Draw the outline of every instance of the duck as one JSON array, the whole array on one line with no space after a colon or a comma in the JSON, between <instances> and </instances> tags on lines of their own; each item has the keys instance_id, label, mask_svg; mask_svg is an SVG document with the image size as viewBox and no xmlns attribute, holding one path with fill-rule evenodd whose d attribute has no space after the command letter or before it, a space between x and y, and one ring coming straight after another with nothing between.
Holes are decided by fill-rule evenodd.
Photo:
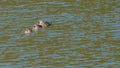
<instances>
[{"instance_id":1,"label":"duck","mask_svg":"<svg viewBox=\"0 0 120 68\"><path fill-rule=\"evenodd\" d=\"M26 34L32 33L32 30L30 28L26 28L24 32Z\"/></svg>"},{"instance_id":2,"label":"duck","mask_svg":"<svg viewBox=\"0 0 120 68\"><path fill-rule=\"evenodd\" d=\"M33 30L40 30L38 29L42 28L42 26L37 24L36 23L33 27Z\"/></svg>"},{"instance_id":3,"label":"duck","mask_svg":"<svg viewBox=\"0 0 120 68\"><path fill-rule=\"evenodd\" d=\"M38 25L42 26L42 28L44 28L52 25L51 24L50 22L44 22L43 20L39 20L38 23Z\"/></svg>"}]
</instances>

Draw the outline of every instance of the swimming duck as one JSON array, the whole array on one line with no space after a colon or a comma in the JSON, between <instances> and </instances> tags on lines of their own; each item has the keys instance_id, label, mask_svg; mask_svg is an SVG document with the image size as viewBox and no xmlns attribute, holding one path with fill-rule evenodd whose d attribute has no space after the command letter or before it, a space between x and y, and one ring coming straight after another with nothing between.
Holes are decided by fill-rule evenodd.
<instances>
[{"instance_id":1,"label":"swimming duck","mask_svg":"<svg viewBox=\"0 0 120 68\"><path fill-rule=\"evenodd\" d=\"M43 29L44 28L50 26L52 24L49 22L45 22L41 20L39 20L38 23L38 25L41 25Z\"/></svg>"},{"instance_id":2,"label":"swimming duck","mask_svg":"<svg viewBox=\"0 0 120 68\"><path fill-rule=\"evenodd\" d=\"M33 27L33 30L40 30L38 29L42 28L42 26L37 24L36 23Z\"/></svg>"},{"instance_id":3,"label":"swimming duck","mask_svg":"<svg viewBox=\"0 0 120 68\"><path fill-rule=\"evenodd\" d=\"M32 32L33 31L29 28L26 28L24 33L28 34Z\"/></svg>"}]
</instances>

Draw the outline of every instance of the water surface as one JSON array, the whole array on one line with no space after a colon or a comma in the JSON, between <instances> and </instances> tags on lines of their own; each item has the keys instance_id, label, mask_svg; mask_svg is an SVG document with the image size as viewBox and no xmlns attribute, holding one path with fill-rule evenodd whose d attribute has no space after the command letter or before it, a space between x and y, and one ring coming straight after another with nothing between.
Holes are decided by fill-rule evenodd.
<instances>
[{"instance_id":1,"label":"water surface","mask_svg":"<svg viewBox=\"0 0 120 68\"><path fill-rule=\"evenodd\" d=\"M67 1L61 0L34 0L36 1L31 0L27 1L28 0L1 0L0 3L0 68L119 68L120 66L120 46L119 48L120 42L120 10L119 6L120 1L118 0L91 0L93 1L85 0L65 0ZM53 26L40 30L42 31L31 33L33 34L28 35L24 34L24 31L25 27L30 27L31 29L33 25L38 22L39 19L42 19L46 21L52 21Z\"/></svg>"}]
</instances>

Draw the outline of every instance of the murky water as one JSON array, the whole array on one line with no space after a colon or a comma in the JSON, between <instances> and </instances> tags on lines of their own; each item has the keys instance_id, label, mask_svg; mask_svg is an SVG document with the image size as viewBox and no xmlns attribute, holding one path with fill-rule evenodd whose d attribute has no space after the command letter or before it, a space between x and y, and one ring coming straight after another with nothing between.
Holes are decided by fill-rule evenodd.
<instances>
[{"instance_id":1,"label":"murky water","mask_svg":"<svg viewBox=\"0 0 120 68\"><path fill-rule=\"evenodd\" d=\"M1 0L0 3L0 68L119 68L120 66L120 8L119 6L120 0ZM35 32L29 35L24 34L24 28L27 27L33 28L31 27L40 19L42 19L46 21L52 21L52 26L48 28L43 29L39 32Z\"/></svg>"}]
</instances>

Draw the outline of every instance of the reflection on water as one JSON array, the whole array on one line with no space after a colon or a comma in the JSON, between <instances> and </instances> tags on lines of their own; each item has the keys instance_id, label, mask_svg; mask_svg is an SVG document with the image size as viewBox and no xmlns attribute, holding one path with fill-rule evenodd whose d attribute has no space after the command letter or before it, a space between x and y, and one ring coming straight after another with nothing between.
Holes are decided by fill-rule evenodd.
<instances>
[{"instance_id":1,"label":"reflection on water","mask_svg":"<svg viewBox=\"0 0 120 68\"><path fill-rule=\"evenodd\" d=\"M120 18L119 9L119 0L108 0L100 1L92 0L94 1L84 0L78 0L72 1L70 0L66 1L62 0L58 1L54 0L53 1L45 0L47 1L41 0L42 1L37 0L35 1L31 0L27 1L21 0L20 1L16 0L11 1L9 0L1 0L0 5L0 35L0 68L57 68L61 67L64 68L115 68L119 68L120 64L119 54L120 52L119 42L120 40L120 31L119 16ZM29 35L25 35L23 30L27 27L31 27L40 19L52 21L52 26L48 28L43 29L39 32L35 32Z\"/></svg>"}]
</instances>

